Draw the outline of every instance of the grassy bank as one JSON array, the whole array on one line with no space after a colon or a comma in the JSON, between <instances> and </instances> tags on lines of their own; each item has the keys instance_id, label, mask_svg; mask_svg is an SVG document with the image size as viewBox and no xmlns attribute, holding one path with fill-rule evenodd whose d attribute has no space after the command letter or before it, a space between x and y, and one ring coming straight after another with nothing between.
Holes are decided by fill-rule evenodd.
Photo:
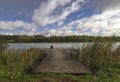
<instances>
[{"instance_id":1,"label":"grassy bank","mask_svg":"<svg viewBox=\"0 0 120 82\"><path fill-rule=\"evenodd\" d=\"M6 79L7 80L19 80L23 79L24 75L29 74L31 74L34 69L38 64L44 57L44 54L40 51L36 49L31 49L29 50L6 50L5 52L1 52L0 55L0 80ZM1 82L3 82L2 80Z\"/></svg>"},{"instance_id":2,"label":"grassy bank","mask_svg":"<svg viewBox=\"0 0 120 82\"><path fill-rule=\"evenodd\" d=\"M30 36L24 35L0 35L0 39L3 38L9 43L37 43L44 42L42 43L47 42L60 42L58 43L63 42L90 42L97 41L106 42L110 41L113 42L111 41L120 42L120 37L118 36L110 36L112 37L104 36L87 36L83 35L79 36L53 36L47 37L39 35Z\"/></svg>"},{"instance_id":3,"label":"grassy bank","mask_svg":"<svg viewBox=\"0 0 120 82\"><path fill-rule=\"evenodd\" d=\"M49 73L33 74L32 72L38 63L40 63L40 62L44 57L44 56L43 52L33 48L29 50L8 50L4 52L4 48L2 52L1 50L0 57L0 82L74 82L87 81L89 82L89 79L92 79L88 76L79 76L68 74L61 74Z\"/></svg>"},{"instance_id":4,"label":"grassy bank","mask_svg":"<svg viewBox=\"0 0 120 82\"><path fill-rule=\"evenodd\" d=\"M42 51L40 51L37 49L32 48L29 50L8 50L4 52L4 49L1 49L0 58L0 82L119 82L120 80L120 45L115 51L111 51L111 46L112 48L113 43L102 43L96 42L92 44L94 45L88 44L89 45L84 45L83 48L79 49L73 49L71 56L79 62L81 63L88 68L91 72L91 74L81 75L64 74L46 73L36 74L32 74L32 72L34 69L38 64L44 57L45 56Z\"/></svg>"},{"instance_id":5,"label":"grassy bank","mask_svg":"<svg viewBox=\"0 0 120 82\"><path fill-rule=\"evenodd\" d=\"M8 50L4 52L4 51L2 52L1 50L0 57L0 82L85 82L83 81L90 82L93 78L89 75L82 75L78 76L69 74L62 74L48 73L36 74L32 74L32 72L36 66L42 59L43 57L44 59L44 54L40 51L36 49L33 48L29 50Z\"/></svg>"},{"instance_id":6,"label":"grassy bank","mask_svg":"<svg viewBox=\"0 0 120 82\"><path fill-rule=\"evenodd\" d=\"M95 82L119 82L120 78L120 46L118 46L114 51L112 48L114 44L114 43L107 42L103 43L99 42L95 42L92 44L84 45L83 48L79 49L79 48L74 50L72 53L72 57L81 63L85 66L91 71L92 75L95 79Z\"/></svg>"}]
</instances>

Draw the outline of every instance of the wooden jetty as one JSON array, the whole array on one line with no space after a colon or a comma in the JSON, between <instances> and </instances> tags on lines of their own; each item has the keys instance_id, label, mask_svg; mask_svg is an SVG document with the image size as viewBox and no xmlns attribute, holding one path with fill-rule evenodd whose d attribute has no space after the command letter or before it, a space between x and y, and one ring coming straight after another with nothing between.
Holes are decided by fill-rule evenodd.
<instances>
[{"instance_id":1,"label":"wooden jetty","mask_svg":"<svg viewBox=\"0 0 120 82\"><path fill-rule=\"evenodd\" d=\"M34 71L34 73L66 73L81 74L85 74L89 72L86 68L77 61L76 61L72 58L71 57L69 51L70 53L70 49L48 49L47 52L48 54L38 66Z\"/></svg>"}]
</instances>

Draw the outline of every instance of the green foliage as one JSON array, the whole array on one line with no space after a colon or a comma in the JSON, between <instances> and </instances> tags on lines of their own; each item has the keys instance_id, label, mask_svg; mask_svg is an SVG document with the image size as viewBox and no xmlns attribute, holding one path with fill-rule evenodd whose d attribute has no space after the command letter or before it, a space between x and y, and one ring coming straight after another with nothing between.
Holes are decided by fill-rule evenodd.
<instances>
[{"instance_id":1,"label":"green foliage","mask_svg":"<svg viewBox=\"0 0 120 82\"><path fill-rule=\"evenodd\" d=\"M111 52L112 41L120 41L119 37L98 37L80 36L65 36L67 37L59 36L46 37L42 36L2 36L4 37L0 37L0 53L1 51L0 56L0 82L119 82L120 80L120 46L113 52ZM7 45L6 41L9 42L88 42L95 41L93 40L98 41L92 44L94 45L89 44L84 46L82 49L73 49L71 56L75 58L78 61L86 66L91 71L93 75L80 75L62 74L47 73L37 74L31 74L31 73L33 70L44 57L43 53L42 52L38 50L33 48L29 50L15 51L17 50L8 50L4 52L2 51L4 51ZM111 41L107 43L106 42L106 41ZM102 43L99 42L103 41L102 42Z\"/></svg>"},{"instance_id":2,"label":"green foliage","mask_svg":"<svg viewBox=\"0 0 120 82\"><path fill-rule=\"evenodd\" d=\"M88 42L99 41L104 42L111 41L112 43L112 41L116 42L120 42L120 37L114 36L109 37L95 36L83 36L85 35L81 36L55 36L47 37L39 35L32 36L20 35L11 35L13 36L8 35L4 36L6 35L0 35L0 37L4 37L5 38L7 42L12 43L31 43L46 42Z\"/></svg>"},{"instance_id":3,"label":"green foliage","mask_svg":"<svg viewBox=\"0 0 120 82\"><path fill-rule=\"evenodd\" d=\"M0 78L3 78L1 79L5 78L9 80L14 79L22 79L24 75L30 73L28 74L32 73L33 70L39 63L44 57L43 53L40 51L36 49L33 49L33 48L29 50L24 50L20 51L16 50L6 50L6 52L2 53L0 56Z\"/></svg>"},{"instance_id":4,"label":"green foliage","mask_svg":"<svg viewBox=\"0 0 120 82\"><path fill-rule=\"evenodd\" d=\"M112 48L114 44L113 42L93 42L92 44L84 45L83 46L81 49L77 48L79 49L75 49L73 50L71 55L82 64L88 68L91 72L92 73L91 80L90 82L119 82L120 78L120 44L114 51Z\"/></svg>"},{"instance_id":5,"label":"green foliage","mask_svg":"<svg viewBox=\"0 0 120 82\"><path fill-rule=\"evenodd\" d=\"M100 72L98 71L102 71L101 70L105 72L108 72L106 71L110 68L117 67L115 66L119 67L120 65L120 47L117 48L114 52L114 54L111 50L113 43L108 42L102 43L104 42L100 43L102 42L95 42L92 44L84 45L82 49L78 49L74 51L74 58L76 59L86 66L92 73L92 74L96 74Z\"/></svg>"},{"instance_id":6,"label":"green foliage","mask_svg":"<svg viewBox=\"0 0 120 82\"><path fill-rule=\"evenodd\" d=\"M1 36L0 39L0 55L7 47L7 43L5 38Z\"/></svg>"}]
</instances>

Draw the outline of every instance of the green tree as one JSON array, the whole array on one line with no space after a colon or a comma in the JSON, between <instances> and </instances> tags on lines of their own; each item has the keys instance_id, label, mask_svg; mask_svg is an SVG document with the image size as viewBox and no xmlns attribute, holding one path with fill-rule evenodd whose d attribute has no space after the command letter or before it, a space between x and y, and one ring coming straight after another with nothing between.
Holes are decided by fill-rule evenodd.
<instances>
[{"instance_id":1,"label":"green tree","mask_svg":"<svg viewBox=\"0 0 120 82\"><path fill-rule=\"evenodd\" d=\"M0 55L7 47L7 42L4 36L0 36Z\"/></svg>"}]
</instances>

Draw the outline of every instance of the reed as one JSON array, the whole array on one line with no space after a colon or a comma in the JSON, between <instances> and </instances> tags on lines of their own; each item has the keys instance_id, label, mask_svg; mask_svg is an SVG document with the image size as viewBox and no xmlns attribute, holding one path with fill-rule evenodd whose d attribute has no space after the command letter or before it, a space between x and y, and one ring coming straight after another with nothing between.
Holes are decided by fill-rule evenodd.
<instances>
[{"instance_id":1,"label":"reed","mask_svg":"<svg viewBox=\"0 0 120 82\"><path fill-rule=\"evenodd\" d=\"M113 53L112 48L112 46L115 44L112 42L103 42L105 43L101 42L103 43L99 42L95 42L90 44L84 45L83 46L81 49L79 48L71 52L73 53L72 57L73 57L89 69L92 73L93 74L97 74L101 71L106 72L108 72L108 70L113 68L117 66L118 68L120 65L120 46L117 48L116 49Z\"/></svg>"},{"instance_id":2,"label":"reed","mask_svg":"<svg viewBox=\"0 0 120 82\"><path fill-rule=\"evenodd\" d=\"M44 54L40 51L37 49L32 48L29 50L6 50L4 53L0 54L0 78L3 77L7 78L8 79L16 79L20 78L25 74L32 73L32 72L34 69L44 57Z\"/></svg>"},{"instance_id":3,"label":"reed","mask_svg":"<svg viewBox=\"0 0 120 82\"><path fill-rule=\"evenodd\" d=\"M85 75L81 75L63 74L47 73L35 74L31 74L33 69L36 67L36 66L44 57L45 56L42 51L37 50L39 49L32 48L28 50L6 50L4 53L4 49L0 55L0 82L119 82L120 80L120 46L118 46L113 52L111 47L115 43L109 43L111 42L105 43L95 42L91 44L83 45L83 48L73 49L72 52L71 56L84 65L90 70L91 70L92 74Z\"/></svg>"}]
</instances>

